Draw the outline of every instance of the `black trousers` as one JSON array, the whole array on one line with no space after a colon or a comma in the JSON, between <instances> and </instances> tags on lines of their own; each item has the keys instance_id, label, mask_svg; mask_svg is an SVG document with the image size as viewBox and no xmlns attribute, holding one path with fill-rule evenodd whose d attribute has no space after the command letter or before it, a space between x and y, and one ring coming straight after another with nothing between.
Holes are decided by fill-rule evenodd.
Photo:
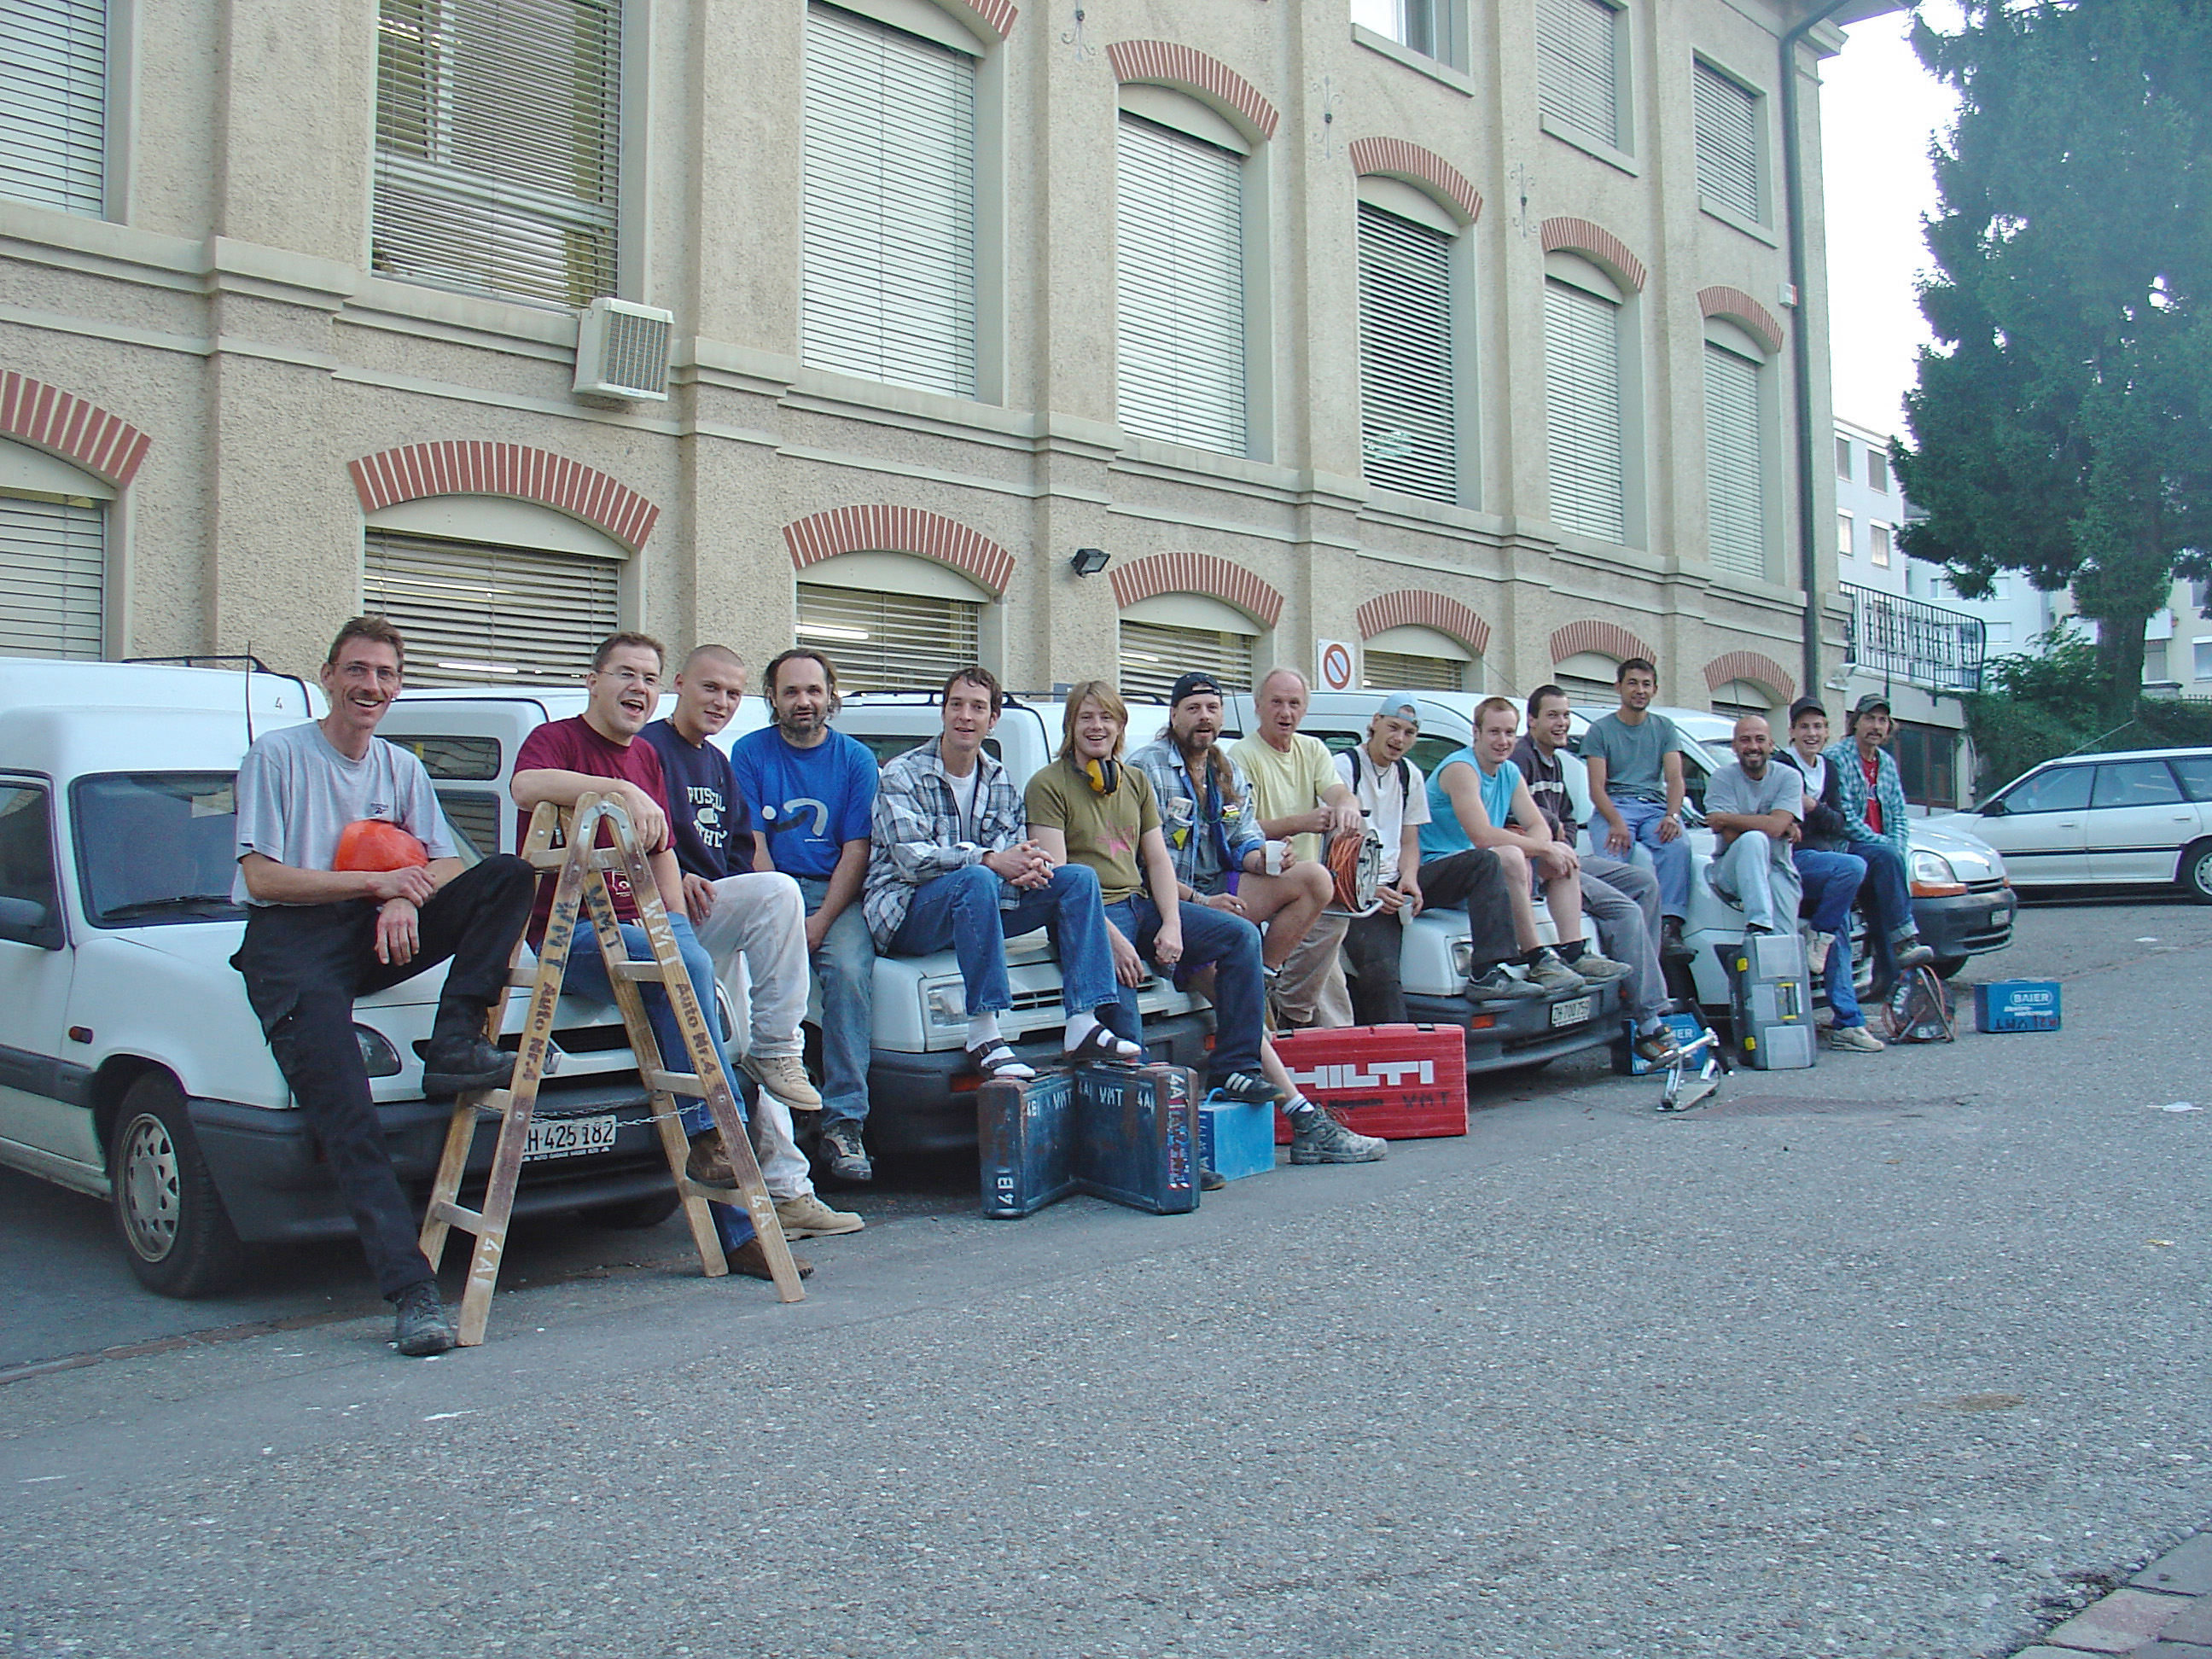
<instances>
[{"instance_id":1,"label":"black trousers","mask_svg":"<svg viewBox=\"0 0 2212 1659\"><path fill-rule=\"evenodd\" d=\"M1520 955L1513 924L1510 898L1501 864L1495 854L1486 848L1469 848L1424 862L1418 875L1426 909L1463 905L1469 920L1473 977ZM1396 915L1379 913L1350 921L1343 946L1353 972L1349 988L1357 1024L1402 1024L1407 1018L1400 975L1404 926Z\"/></svg>"},{"instance_id":2,"label":"black trousers","mask_svg":"<svg viewBox=\"0 0 2212 1659\"><path fill-rule=\"evenodd\" d=\"M378 902L366 899L323 904L250 906L244 943L234 958L278 1065L323 1150L350 1212L381 1292L389 1298L434 1276L419 1247L416 1217L393 1173L354 1028L354 1000L415 976L451 958L440 1006L477 1018L504 994L511 954L531 915L535 873L520 858L500 854L465 871L434 895L419 913L420 950L407 964L382 964L374 954Z\"/></svg>"}]
</instances>

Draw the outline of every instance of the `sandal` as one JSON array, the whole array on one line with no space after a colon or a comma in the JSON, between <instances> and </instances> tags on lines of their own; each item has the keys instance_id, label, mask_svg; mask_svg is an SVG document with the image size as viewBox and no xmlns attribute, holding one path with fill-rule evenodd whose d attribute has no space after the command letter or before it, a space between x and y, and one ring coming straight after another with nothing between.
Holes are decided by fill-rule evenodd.
<instances>
[{"instance_id":1,"label":"sandal","mask_svg":"<svg viewBox=\"0 0 2212 1659\"><path fill-rule=\"evenodd\" d=\"M1022 1060L1008 1044L1000 1040L976 1048L969 1048L965 1051L972 1064L986 1080L1028 1081L1037 1076L1035 1070Z\"/></svg>"},{"instance_id":2,"label":"sandal","mask_svg":"<svg viewBox=\"0 0 2212 1659\"><path fill-rule=\"evenodd\" d=\"M1063 1049L1064 1058L1071 1063L1107 1062L1133 1065L1142 1063L1146 1054L1141 1045L1121 1037L1100 1020L1079 1042Z\"/></svg>"}]
</instances>

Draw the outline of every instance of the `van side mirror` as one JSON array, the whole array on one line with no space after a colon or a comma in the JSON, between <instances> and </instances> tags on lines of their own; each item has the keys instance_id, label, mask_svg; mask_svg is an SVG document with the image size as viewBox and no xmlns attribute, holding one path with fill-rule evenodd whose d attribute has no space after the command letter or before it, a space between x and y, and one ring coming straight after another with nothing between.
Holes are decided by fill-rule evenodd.
<instances>
[{"instance_id":1,"label":"van side mirror","mask_svg":"<svg viewBox=\"0 0 2212 1659\"><path fill-rule=\"evenodd\" d=\"M2000 799L1990 802L1980 808L1980 815L1994 817L2006 816L2011 811L2003 799Z\"/></svg>"},{"instance_id":2,"label":"van side mirror","mask_svg":"<svg viewBox=\"0 0 2212 1659\"><path fill-rule=\"evenodd\" d=\"M0 939L52 951L61 948L64 941L58 915L49 907L33 901L15 896L0 896Z\"/></svg>"}]
</instances>

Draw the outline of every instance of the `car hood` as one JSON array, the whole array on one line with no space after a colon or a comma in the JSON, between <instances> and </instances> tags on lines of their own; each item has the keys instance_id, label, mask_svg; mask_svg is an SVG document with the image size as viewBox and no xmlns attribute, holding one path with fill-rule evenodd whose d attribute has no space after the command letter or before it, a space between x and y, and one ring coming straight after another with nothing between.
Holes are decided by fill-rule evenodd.
<instances>
[{"instance_id":1,"label":"car hood","mask_svg":"<svg viewBox=\"0 0 2212 1659\"><path fill-rule=\"evenodd\" d=\"M1960 879L1969 883L2006 877L2004 863L1999 852L1972 831L1978 817L1964 813L1948 813L1911 820L1909 841L1913 849L1934 851L1949 860Z\"/></svg>"},{"instance_id":2,"label":"car hood","mask_svg":"<svg viewBox=\"0 0 2212 1659\"><path fill-rule=\"evenodd\" d=\"M241 921L218 921L106 931L106 936L163 955L204 971L212 979L227 979L243 993L243 982L229 962L242 941L245 924ZM436 1003L445 969L442 962L426 972L358 1000L364 1006L402 1006Z\"/></svg>"}]
</instances>

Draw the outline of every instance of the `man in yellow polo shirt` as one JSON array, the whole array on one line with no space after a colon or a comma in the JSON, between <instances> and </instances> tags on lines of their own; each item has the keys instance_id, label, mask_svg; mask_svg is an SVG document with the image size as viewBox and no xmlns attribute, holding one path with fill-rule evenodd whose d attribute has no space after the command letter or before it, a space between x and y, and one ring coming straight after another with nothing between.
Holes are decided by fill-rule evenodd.
<instances>
[{"instance_id":1,"label":"man in yellow polo shirt","mask_svg":"<svg viewBox=\"0 0 2212 1659\"><path fill-rule=\"evenodd\" d=\"M1294 668L1277 667L1262 678L1255 694L1256 731L1231 750L1250 781L1263 832L1271 840L1290 839L1294 859L1321 859L1328 837L1362 832L1364 819L1351 790L1337 775L1332 757L1321 740L1299 732L1310 695L1305 678ZM1279 970L1271 990L1279 1020L1285 1028L1349 1026L1352 1013L1340 954L1349 918L1324 912Z\"/></svg>"}]
</instances>

